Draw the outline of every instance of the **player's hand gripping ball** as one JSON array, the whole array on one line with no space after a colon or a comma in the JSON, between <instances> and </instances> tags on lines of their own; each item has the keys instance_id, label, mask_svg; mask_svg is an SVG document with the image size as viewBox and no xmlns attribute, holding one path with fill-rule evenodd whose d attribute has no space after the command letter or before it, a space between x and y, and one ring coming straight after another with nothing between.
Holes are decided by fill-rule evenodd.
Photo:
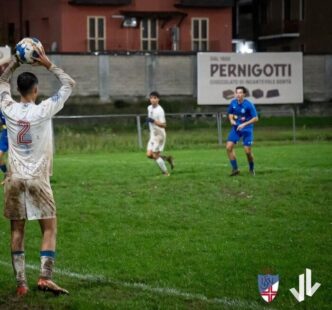
<instances>
[{"instance_id":1,"label":"player's hand gripping ball","mask_svg":"<svg viewBox=\"0 0 332 310\"><path fill-rule=\"evenodd\" d=\"M37 61L33 58L38 58L39 56L37 50L38 49L43 49L43 47L41 43L38 39L34 38L30 38L26 37L28 38L23 38L16 46L16 54L18 58L21 63L29 64L33 64Z\"/></svg>"}]
</instances>

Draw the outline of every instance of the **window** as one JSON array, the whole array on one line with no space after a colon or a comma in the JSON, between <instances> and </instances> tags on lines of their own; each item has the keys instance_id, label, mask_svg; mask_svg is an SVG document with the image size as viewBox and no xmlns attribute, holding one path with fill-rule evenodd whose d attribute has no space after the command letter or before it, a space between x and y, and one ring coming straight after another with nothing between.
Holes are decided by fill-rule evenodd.
<instances>
[{"instance_id":1,"label":"window","mask_svg":"<svg viewBox=\"0 0 332 310\"><path fill-rule=\"evenodd\" d=\"M193 19L192 20L192 50L195 51L207 51L209 50L208 43L208 19L204 18L195 18Z\"/></svg>"},{"instance_id":2,"label":"window","mask_svg":"<svg viewBox=\"0 0 332 310\"><path fill-rule=\"evenodd\" d=\"M141 22L141 50L157 50L158 48L158 20L156 19L143 19Z\"/></svg>"},{"instance_id":3,"label":"window","mask_svg":"<svg viewBox=\"0 0 332 310\"><path fill-rule=\"evenodd\" d=\"M304 20L305 18L305 0L299 0L300 2L300 13L299 17L300 15L300 20Z\"/></svg>"},{"instance_id":4,"label":"window","mask_svg":"<svg viewBox=\"0 0 332 310\"><path fill-rule=\"evenodd\" d=\"M105 49L105 17L88 17L88 51L92 52L95 51L104 51Z\"/></svg>"}]
</instances>

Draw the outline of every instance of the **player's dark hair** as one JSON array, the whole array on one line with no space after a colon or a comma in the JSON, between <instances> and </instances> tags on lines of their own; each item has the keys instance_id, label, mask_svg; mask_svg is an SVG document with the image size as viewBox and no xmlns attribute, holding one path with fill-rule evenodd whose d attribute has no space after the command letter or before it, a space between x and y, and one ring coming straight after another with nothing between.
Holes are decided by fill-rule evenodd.
<instances>
[{"instance_id":1,"label":"player's dark hair","mask_svg":"<svg viewBox=\"0 0 332 310\"><path fill-rule=\"evenodd\" d=\"M236 91L239 89L241 89L246 96L247 92L247 89L243 86L238 86L236 87Z\"/></svg>"},{"instance_id":2,"label":"player's dark hair","mask_svg":"<svg viewBox=\"0 0 332 310\"><path fill-rule=\"evenodd\" d=\"M36 76L33 73L29 72L24 72L20 74L17 79L17 86L18 90L23 97L30 93L31 92L34 86L38 85L38 80Z\"/></svg>"},{"instance_id":3,"label":"player's dark hair","mask_svg":"<svg viewBox=\"0 0 332 310\"><path fill-rule=\"evenodd\" d=\"M149 97L153 96L159 98L160 98L160 94L156 91L152 91L149 96Z\"/></svg>"}]
</instances>

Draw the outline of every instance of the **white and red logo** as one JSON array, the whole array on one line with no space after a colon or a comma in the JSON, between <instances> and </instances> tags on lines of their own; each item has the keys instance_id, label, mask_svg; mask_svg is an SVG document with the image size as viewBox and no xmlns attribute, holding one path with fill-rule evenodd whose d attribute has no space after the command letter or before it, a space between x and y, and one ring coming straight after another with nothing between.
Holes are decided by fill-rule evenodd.
<instances>
[{"instance_id":1,"label":"white and red logo","mask_svg":"<svg viewBox=\"0 0 332 310\"><path fill-rule=\"evenodd\" d=\"M269 303L273 301L276 297L279 286L279 275L272 275L268 274L266 275L258 275L258 285L260 294L265 301Z\"/></svg>"}]
</instances>

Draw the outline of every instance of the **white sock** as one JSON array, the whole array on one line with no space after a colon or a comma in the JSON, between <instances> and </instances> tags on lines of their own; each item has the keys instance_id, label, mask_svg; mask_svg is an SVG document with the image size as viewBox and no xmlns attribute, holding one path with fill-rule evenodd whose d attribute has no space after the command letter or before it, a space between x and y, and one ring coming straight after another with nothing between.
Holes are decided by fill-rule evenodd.
<instances>
[{"instance_id":1,"label":"white sock","mask_svg":"<svg viewBox=\"0 0 332 310\"><path fill-rule=\"evenodd\" d=\"M156 159L156 162L160 168L163 173L167 173L167 168L164 161L161 157L160 157Z\"/></svg>"}]
</instances>

